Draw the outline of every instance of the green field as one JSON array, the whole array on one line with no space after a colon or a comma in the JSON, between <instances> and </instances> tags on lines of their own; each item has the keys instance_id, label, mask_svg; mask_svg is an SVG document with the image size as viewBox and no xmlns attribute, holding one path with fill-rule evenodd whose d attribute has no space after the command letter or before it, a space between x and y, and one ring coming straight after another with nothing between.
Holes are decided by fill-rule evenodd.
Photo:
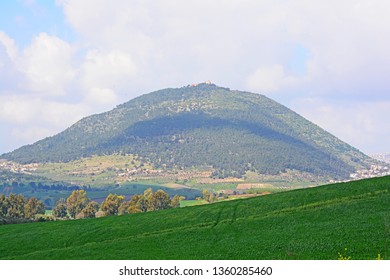
<instances>
[{"instance_id":1,"label":"green field","mask_svg":"<svg viewBox=\"0 0 390 280\"><path fill-rule=\"evenodd\" d=\"M85 220L58 221L52 222L10 225L0 226L0 259L338 259L339 253L352 259L375 259L379 255L385 259L390 259L390 176L379 178L279 193L260 197L223 202L213 204L128 215Z\"/></svg>"}]
</instances>

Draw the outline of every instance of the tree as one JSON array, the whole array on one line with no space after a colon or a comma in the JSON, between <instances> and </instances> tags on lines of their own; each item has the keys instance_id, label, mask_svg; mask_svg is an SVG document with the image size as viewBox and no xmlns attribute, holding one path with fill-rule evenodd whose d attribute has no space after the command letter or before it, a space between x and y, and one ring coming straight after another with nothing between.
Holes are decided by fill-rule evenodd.
<instances>
[{"instance_id":1,"label":"tree","mask_svg":"<svg viewBox=\"0 0 390 280\"><path fill-rule=\"evenodd\" d=\"M105 212L100 210L101 211L97 211L95 214L96 219L97 218L104 217L106 216L106 213Z\"/></svg>"},{"instance_id":2,"label":"tree","mask_svg":"<svg viewBox=\"0 0 390 280\"><path fill-rule=\"evenodd\" d=\"M158 210L167 209L171 207L171 200L168 194L162 190L158 190L157 192L153 193L149 203L150 208L148 208L148 210L153 211Z\"/></svg>"},{"instance_id":3,"label":"tree","mask_svg":"<svg viewBox=\"0 0 390 280\"><path fill-rule=\"evenodd\" d=\"M202 196L204 200L209 201L210 197L210 192L209 191L205 189L205 190L202 191Z\"/></svg>"},{"instance_id":4,"label":"tree","mask_svg":"<svg viewBox=\"0 0 390 280\"><path fill-rule=\"evenodd\" d=\"M82 211L83 215L84 213L84 218L94 218L96 213L99 209L99 206L97 202L93 201L92 201L87 204L87 205Z\"/></svg>"},{"instance_id":5,"label":"tree","mask_svg":"<svg viewBox=\"0 0 390 280\"><path fill-rule=\"evenodd\" d=\"M106 199L102 204L101 206L101 210L105 212L108 215L117 215L118 213L119 206L121 205L124 200L124 196L122 196L115 194L109 194Z\"/></svg>"},{"instance_id":6,"label":"tree","mask_svg":"<svg viewBox=\"0 0 390 280\"><path fill-rule=\"evenodd\" d=\"M149 188L145 190L143 194L143 201L145 202L146 206L146 210L141 212L146 212L147 210L151 208L150 203L151 199L153 195L153 191L152 188Z\"/></svg>"},{"instance_id":7,"label":"tree","mask_svg":"<svg viewBox=\"0 0 390 280\"><path fill-rule=\"evenodd\" d=\"M208 190L203 190L202 195L203 193L203 199L206 200L206 201L211 203L216 201L217 199L216 194Z\"/></svg>"},{"instance_id":8,"label":"tree","mask_svg":"<svg viewBox=\"0 0 390 280\"><path fill-rule=\"evenodd\" d=\"M129 213L133 213L146 212L147 208L143 195L134 194L128 204L127 212ZM143 207L146 210L144 211L143 212ZM143 204L142 202L143 200Z\"/></svg>"},{"instance_id":9,"label":"tree","mask_svg":"<svg viewBox=\"0 0 390 280\"><path fill-rule=\"evenodd\" d=\"M27 201L21 194L15 195L12 192L8 198L8 205L7 216L13 218L24 218L25 216L24 207Z\"/></svg>"},{"instance_id":10,"label":"tree","mask_svg":"<svg viewBox=\"0 0 390 280\"><path fill-rule=\"evenodd\" d=\"M8 201L7 197L3 194L1 195L0 196L0 217L5 217L7 215L8 207Z\"/></svg>"},{"instance_id":11,"label":"tree","mask_svg":"<svg viewBox=\"0 0 390 280\"><path fill-rule=\"evenodd\" d=\"M217 201L217 197L215 193L211 193L209 197L209 200L207 200L211 203Z\"/></svg>"},{"instance_id":12,"label":"tree","mask_svg":"<svg viewBox=\"0 0 390 280\"><path fill-rule=\"evenodd\" d=\"M41 201L34 197L31 197L27 202L25 205L24 210L26 219L27 218L32 218L37 214L44 214L45 212L45 207L42 201Z\"/></svg>"},{"instance_id":13,"label":"tree","mask_svg":"<svg viewBox=\"0 0 390 280\"><path fill-rule=\"evenodd\" d=\"M176 208L180 207L180 201L184 200L185 198L184 196L180 196L176 195L172 198L171 202L171 206L172 208Z\"/></svg>"},{"instance_id":14,"label":"tree","mask_svg":"<svg viewBox=\"0 0 390 280\"><path fill-rule=\"evenodd\" d=\"M129 203L125 201L123 202L122 202L118 209L118 215L123 215L128 213Z\"/></svg>"},{"instance_id":15,"label":"tree","mask_svg":"<svg viewBox=\"0 0 390 280\"><path fill-rule=\"evenodd\" d=\"M137 202L137 205L136 205L138 209L142 212L144 212L148 211L149 207L149 201L145 198L144 194L143 196L142 194Z\"/></svg>"},{"instance_id":16,"label":"tree","mask_svg":"<svg viewBox=\"0 0 390 280\"><path fill-rule=\"evenodd\" d=\"M79 213L86 207L90 200L88 198L85 190L74 190L71 195L67 198L67 203L68 211L69 215L73 218L75 218L78 213Z\"/></svg>"},{"instance_id":17,"label":"tree","mask_svg":"<svg viewBox=\"0 0 390 280\"><path fill-rule=\"evenodd\" d=\"M63 200L59 200L56 205L53 209L53 215L58 218L63 218L67 217L67 203L66 205L64 198Z\"/></svg>"}]
</instances>

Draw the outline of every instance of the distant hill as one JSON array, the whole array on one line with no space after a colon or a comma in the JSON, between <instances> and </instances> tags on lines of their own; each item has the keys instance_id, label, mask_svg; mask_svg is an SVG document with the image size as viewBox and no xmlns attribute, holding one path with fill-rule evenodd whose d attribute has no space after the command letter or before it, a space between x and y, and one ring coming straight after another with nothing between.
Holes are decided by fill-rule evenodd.
<instances>
[{"instance_id":1,"label":"distant hill","mask_svg":"<svg viewBox=\"0 0 390 280\"><path fill-rule=\"evenodd\" d=\"M290 170L295 170L329 178L345 178L357 168L364 168L369 164L370 158L284 106L260 94L239 91L204 83L198 85L172 89L164 89L141 96L121 105L110 111L84 118L57 135L43 139L31 145L24 146L12 152L2 155L1 158L21 163L44 162L65 162L93 155L124 154L133 154L161 169L200 167L213 167L215 177L224 178L228 176L240 177L249 171L265 174L276 174Z\"/></svg>"},{"instance_id":2,"label":"distant hill","mask_svg":"<svg viewBox=\"0 0 390 280\"><path fill-rule=\"evenodd\" d=\"M388 163L390 164L390 153L380 153L382 154L377 154L371 155L371 157L378 160L383 162Z\"/></svg>"},{"instance_id":3,"label":"distant hill","mask_svg":"<svg viewBox=\"0 0 390 280\"><path fill-rule=\"evenodd\" d=\"M0 259L39 259L101 259L108 260L123 259L127 260L166 259L244 260L281 259L327 259L350 258L354 260L379 258L390 259L389 230L390 176L385 177L286 192L253 198L168 210L91 219L0 226L0 237L7 242L0 242Z\"/></svg>"}]
</instances>

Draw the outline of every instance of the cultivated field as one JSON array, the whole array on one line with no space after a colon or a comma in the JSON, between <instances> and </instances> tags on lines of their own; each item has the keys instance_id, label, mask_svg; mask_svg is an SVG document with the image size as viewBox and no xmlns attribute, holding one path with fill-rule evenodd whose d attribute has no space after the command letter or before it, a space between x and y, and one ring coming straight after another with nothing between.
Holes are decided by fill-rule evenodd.
<instances>
[{"instance_id":1,"label":"cultivated field","mask_svg":"<svg viewBox=\"0 0 390 280\"><path fill-rule=\"evenodd\" d=\"M6 259L337 259L341 257L356 259L376 259L379 253L381 258L390 259L390 176L379 178L279 193L270 195L191 207L103 218L0 226L0 259Z\"/></svg>"}]
</instances>

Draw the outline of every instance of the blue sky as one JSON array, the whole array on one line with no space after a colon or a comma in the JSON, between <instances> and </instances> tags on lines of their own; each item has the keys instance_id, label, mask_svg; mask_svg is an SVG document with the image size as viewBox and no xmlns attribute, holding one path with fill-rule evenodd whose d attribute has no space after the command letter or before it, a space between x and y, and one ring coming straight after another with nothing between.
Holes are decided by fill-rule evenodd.
<instances>
[{"instance_id":1,"label":"blue sky","mask_svg":"<svg viewBox=\"0 0 390 280\"><path fill-rule=\"evenodd\" d=\"M390 117L390 57L389 53L390 41L390 2L377 0L370 1L356 0L334 1L284 0L180 1L176 0L136 1L118 0L114 2L102 0L59 0L55 1L22 0L18 1L0 1L0 132L3 137L0 142L0 154L60 132L84 116L112 109L118 104L145 93L167 87L177 87L208 80L222 86L264 94L287 106L365 153L390 152L390 128L388 124Z\"/></svg>"},{"instance_id":2,"label":"blue sky","mask_svg":"<svg viewBox=\"0 0 390 280\"><path fill-rule=\"evenodd\" d=\"M30 44L32 39L40 33L45 32L49 34L57 36L62 39L68 41L72 41L75 35L72 29L66 22L64 17L63 10L56 2L51 0L39 1L27 1L18 0L14 1L0 1L0 29L8 34L12 34L12 38L17 42L18 46L22 48L26 47Z\"/></svg>"}]
</instances>

